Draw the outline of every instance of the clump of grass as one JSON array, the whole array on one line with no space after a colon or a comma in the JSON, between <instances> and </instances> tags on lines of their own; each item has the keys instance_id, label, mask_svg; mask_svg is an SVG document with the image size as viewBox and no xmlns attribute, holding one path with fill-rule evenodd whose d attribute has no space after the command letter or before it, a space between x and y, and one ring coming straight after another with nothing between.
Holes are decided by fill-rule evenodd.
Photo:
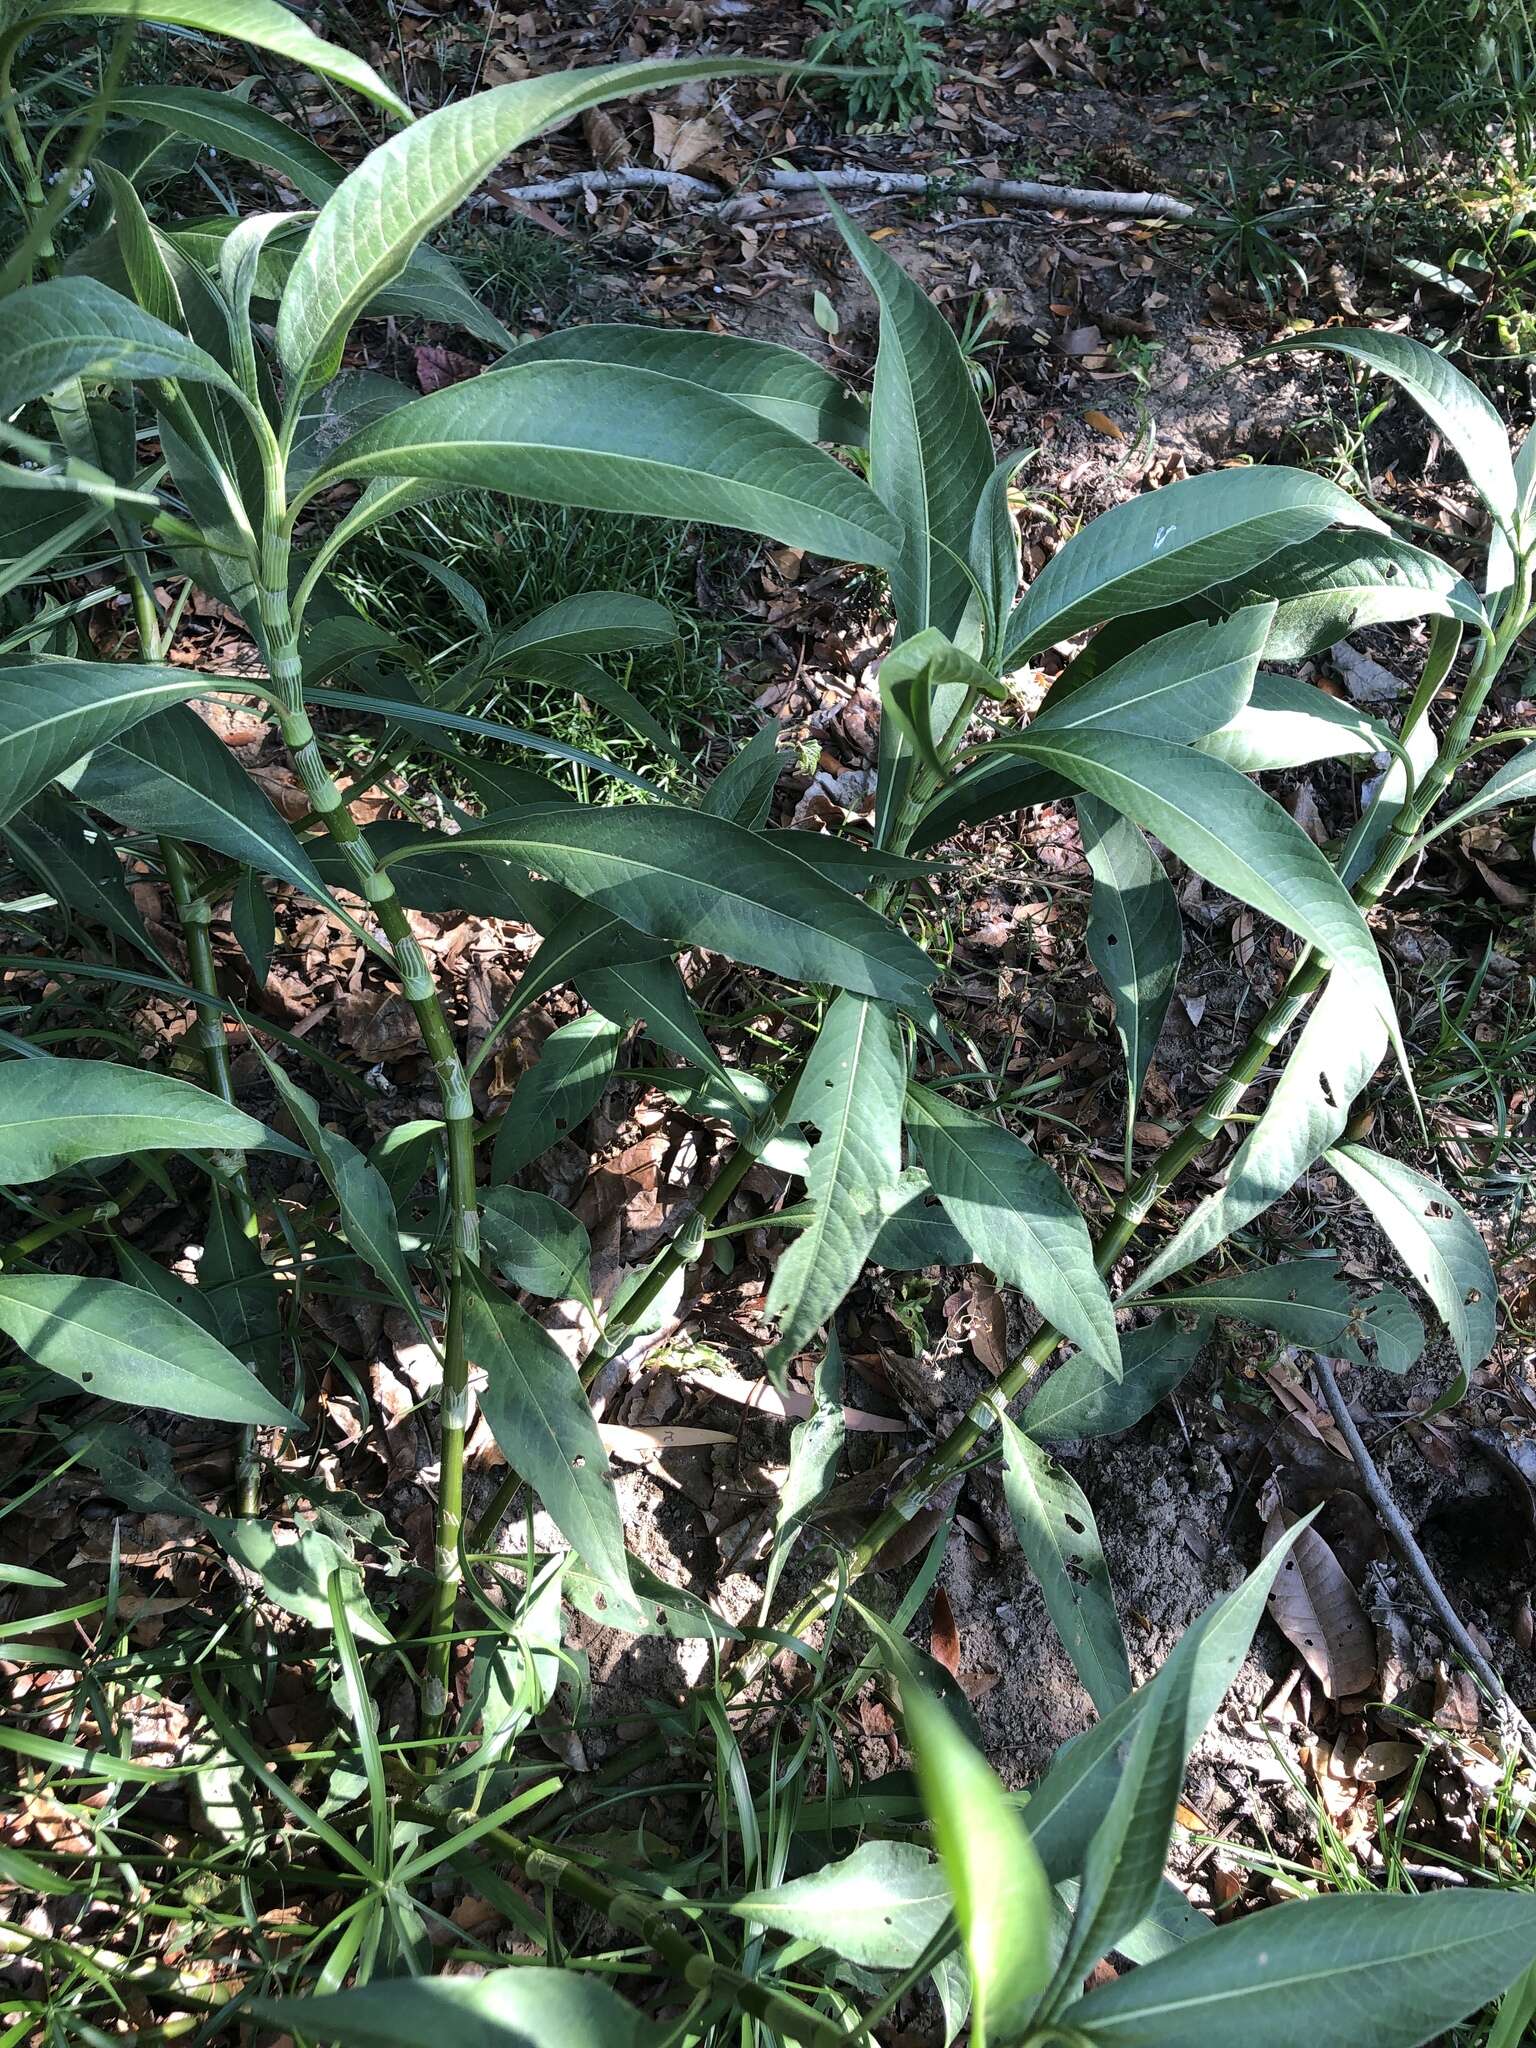
<instances>
[{"instance_id":1,"label":"clump of grass","mask_svg":"<svg viewBox=\"0 0 1536 2048\"><path fill-rule=\"evenodd\" d=\"M454 262L472 291L508 325L559 325L579 299L586 275L580 246L515 218L449 223L437 233L436 245Z\"/></svg>"},{"instance_id":2,"label":"clump of grass","mask_svg":"<svg viewBox=\"0 0 1536 2048\"><path fill-rule=\"evenodd\" d=\"M621 590L656 601L671 610L679 631L675 645L606 659L604 664L656 720L683 755L696 759L711 736L731 734L744 715L745 700L727 670L726 645L754 629L746 619L701 613L698 588L739 582L739 542L696 528L467 495L401 514L353 550L344 581L352 599L368 617L412 646L448 675L464 653L469 627L402 551L429 552L444 565L468 575L483 596L493 628L519 624L547 606L595 589ZM687 770L611 716L560 686L503 680L462 709L526 727L638 769L666 788L686 779ZM600 801L619 792L618 784L583 783L584 770L570 769L586 798ZM564 773L546 761L540 772Z\"/></svg>"}]
</instances>

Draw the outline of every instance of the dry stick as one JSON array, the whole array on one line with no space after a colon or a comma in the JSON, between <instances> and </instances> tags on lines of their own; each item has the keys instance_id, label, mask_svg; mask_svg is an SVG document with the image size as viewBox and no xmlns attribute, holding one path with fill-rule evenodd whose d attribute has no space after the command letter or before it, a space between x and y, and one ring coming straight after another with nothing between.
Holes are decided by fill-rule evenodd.
<instances>
[{"instance_id":1,"label":"dry stick","mask_svg":"<svg viewBox=\"0 0 1536 2048\"><path fill-rule=\"evenodd\" d=\"M543 203L591 195L663 189L675 198L719 207L725 220L773 217L759 211L760 196L828 191L949 198L986 199L1025 207L1051 208L1110 217L1188 223L1201 218L1197 207L1168 193L1098 190L1011 179L975 178L953 180L921 174L850 168L815 172L787 169L770 170L755 179L751 191L733 193L712 182L679 172L635 167L590 171L498 190L500 200Z\"/></svg>"},{"instance_id":2,"label":"dry stick","mask_svg":"<svg viewBox=\"0 0 1536 2048\"><path fill-rule=\"evenodd\" d=\"M1536 1758L1536 1729L1512 1700L1500 1676L1479 1649L1444 1592L1414 1534L1370 1454L1338 1386L1330 1360L1314 1354L1316 1372L1330 1412L1358 1468L1366 1492L1388 1536L1419 1583L1456 1650L1492 1699L1530 1757Z\"/></svg>"}]
</instances>

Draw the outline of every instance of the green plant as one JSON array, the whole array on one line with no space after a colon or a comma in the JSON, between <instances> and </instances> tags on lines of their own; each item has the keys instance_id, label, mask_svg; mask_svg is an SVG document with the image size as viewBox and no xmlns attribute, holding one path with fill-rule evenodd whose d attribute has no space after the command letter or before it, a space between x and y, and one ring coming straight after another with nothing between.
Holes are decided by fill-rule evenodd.
<instances>
[{"instance_id":1,"label":"green plant","mask_svg":"<svg viewBox=\"0 0 1536 2048\"><path fill-rule=\"evenodd\" d=\"M1463 458L1494 523L1483 593L1322 479L1288 469L1215 471L1119 506L1069 539L1022 596L1007 490L961 349L944 319L878 245L837 220L881 307L870 409L792 350L676 331L597 325L522 347L499 370L423 398L338 368L354 320L415 290L440 307L469 297L423 239L506 153L584 106L721 69L713 59L619 65L505 86L409 123L338 180L269 117L162 92L134 120L227 123L258 162L299 164L322 196L313 217L258 215L224 231L150 222L126 173L102 170L111 217L59 267L46 165L9 78L30 27L68 14L63 0L0 31L0 95L24 205L15 272L50 271L0 302L0 373L14 592L37 596L0 674L0 815L13 856L63 903L152 965L5 955L48 981L10 1020L0 1072L0 1176L22 1223L0 1260L0 1325L20 1355L12 1386L116 1497L180 1517L303 1627L330 1734L277 1766L246 1725L285 1647L194 1614L153 1654L128 1639L118 1593L8 1623L7 1659L49 1673L38 1717L0 1731L37 1790L68 1799L89 1850L7 1855L4 1877L44 1894L121 1884L131 1917L154 1869L157 1913L242 1955L224 1976L4 1923L0 1947L44 1966L21 2020L88 2045L147 1995L212 2029L238 2014L308 2038L413 2048L457 2024L505 2041L862 2041L926 1979L975 2045L1203 2041L1411 2048L1496 1996L1536 1961L1536 1901L1517 1893L1317 1899L1210 1933L1162 1878L1187 1756L1243 1658L1285 1543L1135 1690L1090 1507L1048 1446L1129 1427L1192 1368L1213 1319L1231 1316L1362 1367L1405 1371L1425 1336L1408 1296L1295 1261L1184 1277L1323 1158L1384 1228L1470 1373L1494 1344L1497 1287L1478 1231L1443 1187L1345 1137L1354 1102L1390 1049L1412 1083L1367 910L1432 837L1536 787L1531 742L1440 816L1493 683L1532 616L1536 461L1444 359L1393 334L1302 335L1398 382ZM565 744L457 710L466 684L350 610L332 578L345 549L393 511L459 490L726 526L887 573L893 610L873 841L768 827L779 759L760 734L687 804L590 755L634 800L590 805L460 738L569 759ZM816 1347L815 1401L792 1441L760 1626L733 1625L632 1558L584 1383L524 1301L595 1295L582 1223L518 1176L558 1133L578 1130L639 1018L738 1144L648 1267L602 1308L590 1380L709 1244L729 1244L728 1202L771 1142L799 1139L805 1189L770 1292L773 1374ZM1202 1109L1131 1185L1097 1233L1046 1160L990 1112L990 1081L956 1051L919 943L927 851L959 827L1062 796L1074 801L1094 879L1089 944L1116 1002L1129 1128L1180 957L1178 900L1148 836L1298 942L1288 980ZM905 1638L942 1555L943 1528L891 1620L850 1590L972 1460L1000 1447L1017 1535L1099 1716L1021 1802L1001 1791L963 1733L963 1703ZM844 1427L835 1316L866 1268L979 1264L1038 1308L1041 1330L870 1522L776 1618L776 1591L835 1475ZM275 876L352 928L413 1008L442 1107L361 1151L287 1069L303 1038L248 1030L295 1142L238 1104L211 927L224 911L258 981L266 978ZM305 1302L329 1292L408 1316L441 1373L434 1563L416 1610L380 1612L359 1560L372 1547L415 1592L379 1511L277 1453L312 1417ZM544 934L487 1046L545 992L572 982L588 1007L550 1037L498 1120L485 1126L411 910L447 903L512 913ZM633 1633L692 1637L733 1656L575 1796L533 1737L585 1672L564 1641L563 1602ZM312 807L296 832L188 708L250 684L167 664L177 575L221 594L265 655L258 691ZM588 592L497 634L459 567L426 566L464 616L473 674L520 663L555 679L668 630L650 600ZM1358 627L1430 619L1426 668L1397 732L1271 672ZM365 724L385 760L408 731L483 799L453 830L357 825L331 764ZM777 978L786 1025L758 1073L724 1064L675 964L697 947ZM102 1400L246 1431L227 1515L207 1509L150 1441L71 1408L61 1381ZM1382 752L1393 766L1336 860L1251 779L1273 768ZM85 1248L164 1178L166 1154L187 1163L207 1223L195 1290L121 1236L117 1280ZM264 0L164 0L159 17L243 36L403 111L369 68ZM1224 1127L1296 1025L1301 1033L1223 1184L1110 1295L1162 1193ZM139 625L138 660L91 659L74 608L37 588L86 542L108 554ZM870 1798L847 1771L838 1716L871 1676L901 1699L917 1783ZM196 1005L203 1086L145 1061L98 990L129 978ZM972 745L971 712L1045 647L1093 633L1031 724ZM601 1825L668 1755L705 1816L699 1844ZM123 890L120 839L163 872L189 966L176 981ZM509 1476L482 1514L466 1522L462 1470L472 1368ZM497 1907L540 1964L464 1936L434 1903L450 1871ZM133 1754L143 1698L196 1720L196 1746L165 1768ZM144 1796L195 1779L206 1828L172 1831ZM291 1891L324 1903L271 1938L257 1910ZM272 1155L326 1189L300 1208L273 1195ZM47 1640L84 1613L100 1619L89 1659ZM1082 1995L1084 1976L1110 1950L1143 1966ZM765 1682L776 1651L804 1667L790 1705ZM848 1676L828 1636L846 1622L871 1644ZM519 1499L528 1533L508 1555L490 1546ZM434 1943L491 1975L433 1976ZM298 1541L281 1542L274 1509L307 1499ZM86 136L119 135L120 109L91 108ZM1008 1415L1063 1342L1075 1354ZM535 1542L535 1498L569 1548ZM818 447L868 448L862 475Z\"/></svg>"},{"instance_id":2,"label":"green plant","mask_svg":"<svg viewBox=\"0 0 1536 2048\"><path fill-rule=\"evenodd\" d=\"M808 62L853 67L867 75L847 78L828 88L844 100L850 125L901 126L934 110L940 74L939 50L927 38L927 31L942 26L937 14L915 10L904 0L808 0L812 11L831 25L807 47Z\"/></svg>"}]
</instances>

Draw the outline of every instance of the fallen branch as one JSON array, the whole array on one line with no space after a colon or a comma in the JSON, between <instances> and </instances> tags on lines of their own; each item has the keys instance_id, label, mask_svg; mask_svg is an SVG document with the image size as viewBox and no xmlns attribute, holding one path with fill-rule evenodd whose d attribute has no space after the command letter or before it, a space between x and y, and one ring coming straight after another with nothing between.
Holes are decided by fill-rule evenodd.
<instances>
[{"instance_id":1,"label":"fallen branch","mask_svg":"<svg viewBox=\"0 0 1536 2048\"><path fill-rule=\"evenodd\" d=\"M633 167L591 171L499 190L499 198L522 203L547 203L592 194L663 190L675 197L720 208L724 220L772 218L772 209L763 203L769 195L829 191L932 198L989 199L1008 204L1094 214L1105 217L1188 222L1197 219L1197 208L1168 193L1097 190L1010 179L956 179L854 168L816 172L788 169L771 169L758 178L750 191L731 193L715 183L680 172Z\"/></svg>"},{"instance_id":2,"label":"fallen branch","mask_svg":"<svg viewBox=\"0 0 1536 2048\"><path fill-rule=\"evenodd\" d=\"M1512 1700L1499 1674L1482 1654L1444 1592L1414 1534L1370 1454L1336 1382L1331 1363L1320 1356L1315 1359L1317 1374L1329 1411L1358 1468L1366 1492L1388 1536L1418 1582L1455 1649L1497 1707L1501 1717L1529 1758L1536 1758L1536 1729Z\"/></svg>"}]
</instances>

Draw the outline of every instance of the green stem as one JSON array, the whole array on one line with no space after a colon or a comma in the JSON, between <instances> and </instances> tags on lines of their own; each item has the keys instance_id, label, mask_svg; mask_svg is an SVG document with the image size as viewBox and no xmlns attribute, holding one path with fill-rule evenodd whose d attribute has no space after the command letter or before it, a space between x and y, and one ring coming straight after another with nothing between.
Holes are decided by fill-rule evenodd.
<instances>
[{"instance_id":1,"label":"green stem","mask_svg":"<svg viewBox=\"0 0 1536 2048\"><path fill-rule=\"evenodd\" d=\"M267 528L262 547L259 617L283 739L310 804L352 870L355 891L369 905L389 947L403 993L411 1005L438 1082L445 1126L452 1232L442 1368L440 1478L434 1547L434 1580L429 1633L432 1639L423 1686L424 1729L430 1736L440 1732L446 1712L452 1653L452 1628L459 1585L465 1441L469 1415L468 1362L464 1342L464 1312L470 1272L479 1264L479 1225L474 1146L474 1110L467 1078L435 982L389 874L381 869L326 766L305 706L296 627L289 597L289 543L285 522L282 478L274 446L267 450Z\"/></svg>"}]
</instances>

